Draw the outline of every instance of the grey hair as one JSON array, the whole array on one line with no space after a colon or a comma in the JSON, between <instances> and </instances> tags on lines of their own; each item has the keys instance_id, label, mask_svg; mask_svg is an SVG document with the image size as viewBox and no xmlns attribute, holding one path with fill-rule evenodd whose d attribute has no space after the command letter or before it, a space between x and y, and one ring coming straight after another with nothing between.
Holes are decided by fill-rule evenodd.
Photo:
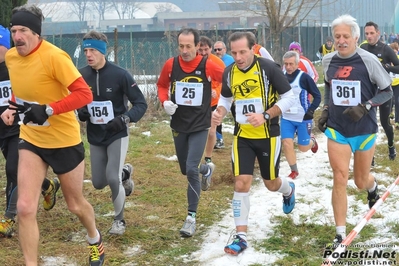
<instances>
[{"instance_id":1,"label":"grey hair","mask_svg":"<svg viewBox=\"0 0 399 266\"><path fill-rule=\"evenodd\" d=\"M340 16L333 21L331 26L332 28L332 33L334 38L335 33L335 29L337 25L338 26L342 24L349 26L350 26L351 30L352 37L355 38L359 38L360 36L360 28L355 18L354 18L350 15L346 14Z\"/></svg>"},{"instance_id":2,"label":"grey hair","mask_svg":"<svg viewBox=\"0 0 399 266\"><path fill-rule=\"evenodd\" d=\"M108 44L108 40L106 35L102 33L92 30L91 30L83 36L83 40L91 39L95 40L99 40L103 41Z\"/></svg>"},{"instance_id":3,"label":"grey hair","mask_svg":"<svg viewBox=\"0 0 399 266\"><path fill-rule=\"evenodd\" d=\"M216 44L221 44L223 48L226 48L226 44L222 41L218 41L214 43L214 47Z\"/></svg>"},{"instance_id":4,"label":"grey hair","mask_svg":"<svg viewBox=\"0 0 399 266\"><path fill-rule=\"evenodd\" d=\"M283 56L283 60L286 59L290 58L295 57L295 63L298 64L299 64L299 62L300 58L299 53L298 53L295 51L287 51Z\"/></svg>"}]
</instances>

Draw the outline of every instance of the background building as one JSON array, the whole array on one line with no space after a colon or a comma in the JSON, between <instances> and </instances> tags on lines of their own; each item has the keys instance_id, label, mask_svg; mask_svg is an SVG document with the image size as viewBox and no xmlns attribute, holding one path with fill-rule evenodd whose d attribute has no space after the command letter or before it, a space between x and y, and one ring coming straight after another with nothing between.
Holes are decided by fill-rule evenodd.
<instances>
[{"instance_id":1,"label":"background building","mask_svg":"<svg viewBox=\"0 0 399 266\"><path fill-rule=\"evenodd\" d=\"M43 24L43 34L47 39L68 52L73 57L78 67L84 65L85 61L76 48L80 45L83 34L92 29L106 33L109 39L109 49L112 54L111 58L125 68L152 74L158 73L158 65L169 57L176 55L176 32L183 27L191 27L199 29L203 35L210 37L213 41L220 40L227 42L227 38L233 31L242 30L251 30L257 35L259 43L272 52L272 42L268 27L268 18L262 14L262 7L255 1L191 0L190 1L174 0L159 2L143 0L139 1L121 0L116 1L92 0L74 0L70 1L48 0L32 0L41 7L46 18ZM304 55L312 60L317 60L316 52L327 36L331 35L330 23L338 16L344 14L349 14L356 18L362 30L361 40L364 39L363 32L363 25L368 21L373 21L379 24L382 34L399 33L399 4L397 0L321 0L320 5L304 17L299 16L294 26L288 28L281 34L278 53L282 53L287 50L290 42L297 41L301 43ZM247 3L247 9L243 8L243 3Z\"/></svg>"}]
</instances>

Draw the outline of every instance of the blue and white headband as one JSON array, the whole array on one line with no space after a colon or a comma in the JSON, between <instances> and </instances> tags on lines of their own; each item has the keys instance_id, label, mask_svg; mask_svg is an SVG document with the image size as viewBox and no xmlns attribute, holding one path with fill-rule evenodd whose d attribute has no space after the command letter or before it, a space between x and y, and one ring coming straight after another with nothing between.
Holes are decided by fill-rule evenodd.
<instances>
[{"instance_id":1,"label":"blue and white headband","mask_svg":"<svg viewBox=\"0 0 399 266\"><path fill-rule=\"evenodd\" d=\"M107 43L101 40L91 39L85 39L87 40L83 40L83 49L88 48L96 49L97 50L103 54L105 55L106 53L107 47Z\"/></svg>"}]
</instances>

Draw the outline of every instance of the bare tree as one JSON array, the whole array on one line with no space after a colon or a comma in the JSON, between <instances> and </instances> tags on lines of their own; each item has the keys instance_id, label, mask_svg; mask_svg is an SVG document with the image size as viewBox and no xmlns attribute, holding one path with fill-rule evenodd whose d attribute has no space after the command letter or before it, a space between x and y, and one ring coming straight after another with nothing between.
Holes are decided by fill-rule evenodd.
<instances>
[{"instance_id":1,"label":"bare tree","mask_svg":"<svg viewBox=\"0 0 399 266\"><path fill-rule=\"evenodd\" d=\"M226 1L232 3L241 9L259 16L266 17L264 22L270 31L270 35L272 44L272 54L277 62L281 62L282 55L281 44L281 35L287 28L296 26L306 19L311 11L323 4L321 0L246 0L242 1Z\"/></svg>"},{"instance_id":2,"label":"bare tree","mask_svg":"<svg viewBox=\"0 0 399 266\"><path fill-rule=\"evenodd\" d=\"M88 11L88 0L71 0L70 2L70 6L71 12L77 16L80 22L81 21L85 21L85 12Z\"/></svg>"},{"instance_id":3,"label":"bare tree","mask_svg":"<svg viewBox=\"0 0 399 266\"><path fill-rule=\"evenodd\" d=\"M158 4L154 5L156 10L158 11L156 12L175 12L174 6L170 3L164 3L162 4Z\"/></svg>"},{"instance_id":4,"label":"bare tree","mask_svg":"<svg viewBox=\"0 0 399 266\"><path fill-rule=\"evenodd\" d=\"M97 11L99 16L99 20L105 20L105 15L106 11L110 10L112 7L112 3L107 1L108 0L95 0L92 2L95 10Z\"/></svg>"},{"instance_id":5,"label":"bare tree","mask_svg":"<svg viewBox=\"0 0 399 266\"><path fill-rule=\"evenodd\" d=\"M119 19L133 19L134 17L134 13L144 4L142 3L137 1L123 0L112 0L112 6L116 11L118 13Z\"/></svg>"}]
</instances>

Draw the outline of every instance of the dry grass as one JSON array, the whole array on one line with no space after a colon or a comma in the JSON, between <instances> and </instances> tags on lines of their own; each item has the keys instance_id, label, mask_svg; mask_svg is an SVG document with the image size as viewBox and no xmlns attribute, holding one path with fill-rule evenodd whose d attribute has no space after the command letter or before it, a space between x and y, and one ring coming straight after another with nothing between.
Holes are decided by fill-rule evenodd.
<instances>
[{"instance_id":1,"label":"dry grass","mask_svg":"<svg viewBox=\"0 0 399 266\"><path fill-rule=\"evenodd\" d=\"M181 256L198 249L201 242L201 236L214 221L219 220L220 212L229 207L232 191L233 178L231 173L230 152L231 134L224 133L226 148L221 150L215 150L213 159L217 166L210 190L202 193L197 217L198 229L196 235L189 239L182 239L179 235L179 230L182 225L187 213L187 202L186 198L187 180L180 172L177 162L158 157L160 155L171 158L175 153L171 132L168 124L147 116L135 127L131 129L130 146L126 161L130 163L135 167L134 172L135 190L133 194L127 198L125 209L125 219L127 223L127 230L123 236L110 236L107 232L113 220L113 209L110 189L106 188L102 190L95 190L90 182L84 182L84 195L94 207L98 226L103 235L106 249L106 265L189 265L182 262ZM76 265L86 265L88 258L88 248L84 238L85 232L77 218L68 211L60 191L57 197L57 203L53 210L46 212L39 204L38 221L41 234L40 243L40 255L45 257L52 256L58 257ZM0 265L23 265L23 260L16 233L14 237L7 239L0 239L2 246L0 253ZM86 157L86 179L90 179L90 161ZM2 170L0 184L5 187L5 176ZM150 137L141 133L151 131ZM5 190L0 193L5 200Z\"/></svg>"}]
</instances>

